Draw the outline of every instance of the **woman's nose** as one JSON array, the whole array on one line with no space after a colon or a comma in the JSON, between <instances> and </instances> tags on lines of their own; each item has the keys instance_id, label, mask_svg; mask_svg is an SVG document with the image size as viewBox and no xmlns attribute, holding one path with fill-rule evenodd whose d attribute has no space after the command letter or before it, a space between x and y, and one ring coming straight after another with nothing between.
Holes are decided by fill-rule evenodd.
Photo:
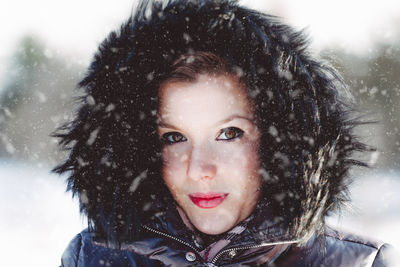
<instances>
[{"instance_id":1,"label":"woman's nose","mask_svg":"<svg viewBox=\"0 0 400 267\"><path fill-rule=\"evenodd\" d=\"M195 180L212 179L214 178L217 172L217 167L215 161L215 157L213 152L211 148L210 148L205 145L199 146L193 147L190 154L188 163L187 176L191 179Z\"/></svg>"}]
</instances>

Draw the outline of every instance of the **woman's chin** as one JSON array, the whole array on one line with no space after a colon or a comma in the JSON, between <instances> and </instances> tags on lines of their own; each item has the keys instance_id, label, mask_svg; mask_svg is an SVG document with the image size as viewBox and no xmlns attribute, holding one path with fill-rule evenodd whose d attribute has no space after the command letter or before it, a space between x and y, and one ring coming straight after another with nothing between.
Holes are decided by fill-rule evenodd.
<instances>
[{"instance_id":1,"label":"woman's chin","mask_svg":"<svg viewBox=\"0 0 400 267\"><path fill-rule=\"evenodd\" d=\"M204 215L198 215L193 218L190 219L192 223L196 228L196 229L205 234L213 235L217 235L228 231L233 227L235 226L236 221L234 217L234 216L218 215L209 216L202 214Z\"/></svg>"},{"instance_id":2,"label":"woman's chin","mask_svg":"<svg viewBox=\"0 0 400 267\"><path fill-rule=\"evenodd\" d=\"M213 228L209 228L201 229L197 228L199 231L205 234L210 235L218 235L228 231L231 228L228 228L224 227L219 229Z\"/></svg>"}]
</instances>

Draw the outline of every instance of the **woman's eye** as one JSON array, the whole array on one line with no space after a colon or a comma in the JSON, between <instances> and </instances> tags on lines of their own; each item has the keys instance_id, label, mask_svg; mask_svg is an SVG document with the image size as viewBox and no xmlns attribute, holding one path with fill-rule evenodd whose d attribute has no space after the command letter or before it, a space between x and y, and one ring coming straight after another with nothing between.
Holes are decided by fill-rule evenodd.
<instances>
[{"instance_id":1,"label":"woman's eye","mask_svg":"<svg viewBox=\"0 0 400 267\"><path fill-rule=\"evenodd\" d=\"M241 129L234 127L229 127L224 129L223 129L220 134L217 138L217 140L233 140L233 139L242 137L244 133Z\"/></svg>"},{"instance_id":2,"label":"woman's eye","mask_svg":"<svg viewBox=\"0 0 400 267\"><path fill-rule=\"evenodd\" d=\"M186 138L181 134L177 132L170 132L162 135L161 139L164 143L168 144L172 144L186 141Z\"/></svg>"}]
</instances>

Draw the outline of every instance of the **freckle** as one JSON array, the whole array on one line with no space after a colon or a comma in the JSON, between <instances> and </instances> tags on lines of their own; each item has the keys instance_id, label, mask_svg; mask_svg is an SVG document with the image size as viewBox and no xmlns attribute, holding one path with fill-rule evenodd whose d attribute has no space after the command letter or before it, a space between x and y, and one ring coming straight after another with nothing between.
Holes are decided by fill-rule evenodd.
<instances>
[{"instance_id":1,"label":"freckle","mask_svg":"<svg viewBox=\"0 0 400 267\"><path fill-rule=\"evenodd\" d=\"M180 160L182 162L186 161L188 158L188 156L186 154L182 156Z\"/></svg>"}]
</instances>

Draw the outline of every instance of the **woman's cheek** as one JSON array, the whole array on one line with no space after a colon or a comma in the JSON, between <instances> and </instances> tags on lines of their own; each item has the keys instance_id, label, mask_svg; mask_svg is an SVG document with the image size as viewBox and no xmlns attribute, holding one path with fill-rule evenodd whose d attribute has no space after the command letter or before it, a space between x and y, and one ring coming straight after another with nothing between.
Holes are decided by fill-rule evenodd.
<instances>
[{"instance_id":1,"label":"woman's cheek","mask_svg":"<svg viewBox=\"0 0 400 267\"><path fill-rule=\"evenodd\" d=\"M164 166L165 165L174 165L185 164L188 158L188 154L183 144L176 144L172 145L169 145L164 147L162 151L162 156Z\"/></svg>"},{"instance_id":2,"label":"woman's cheek","mask_svg":"<svg viewBox=\"0 0 400 267\"><path fill-rule=\"evenodd\" d=\"M227 144L229 145L222 148L218 154L218 158L221 164L228 166L234 167L233 169L242 171L247 168L251 168L254 163L254 160L258 159L256 147L250 142L241 142L243 143L231 144Z\"/></svg>"},{"instance_id":3,"label":"woman's cheek","mask_svg":"<svg viewBox=\"0 0 400 267\"><path fill-rule=\"evenodd\" d=\"M225 149L224 155L220 157L226 159L220 166L223 164L225 172L224 177L232 188L234 192L231 192L238 198L242 198L247 199L252 202L259 197L255 194L260 186L261 182L259 175L259 157L257 143L248 141L250 142L237 143L235 146Z\"/></svg>"},{"instance_id":4,"label":"woman's cheek","mask_svg":"<svg viewBox=\"0 0 400 267\"><path fill-rule=\"evenodd\" d=\"M170 189L176 191L184 183L185 177L185 167L187 163L188 155L181 150L177 149L171 146L170 146L163 149L162 153L163 163L163 178L166 183Z\"/></svg>"}]
</instances>

